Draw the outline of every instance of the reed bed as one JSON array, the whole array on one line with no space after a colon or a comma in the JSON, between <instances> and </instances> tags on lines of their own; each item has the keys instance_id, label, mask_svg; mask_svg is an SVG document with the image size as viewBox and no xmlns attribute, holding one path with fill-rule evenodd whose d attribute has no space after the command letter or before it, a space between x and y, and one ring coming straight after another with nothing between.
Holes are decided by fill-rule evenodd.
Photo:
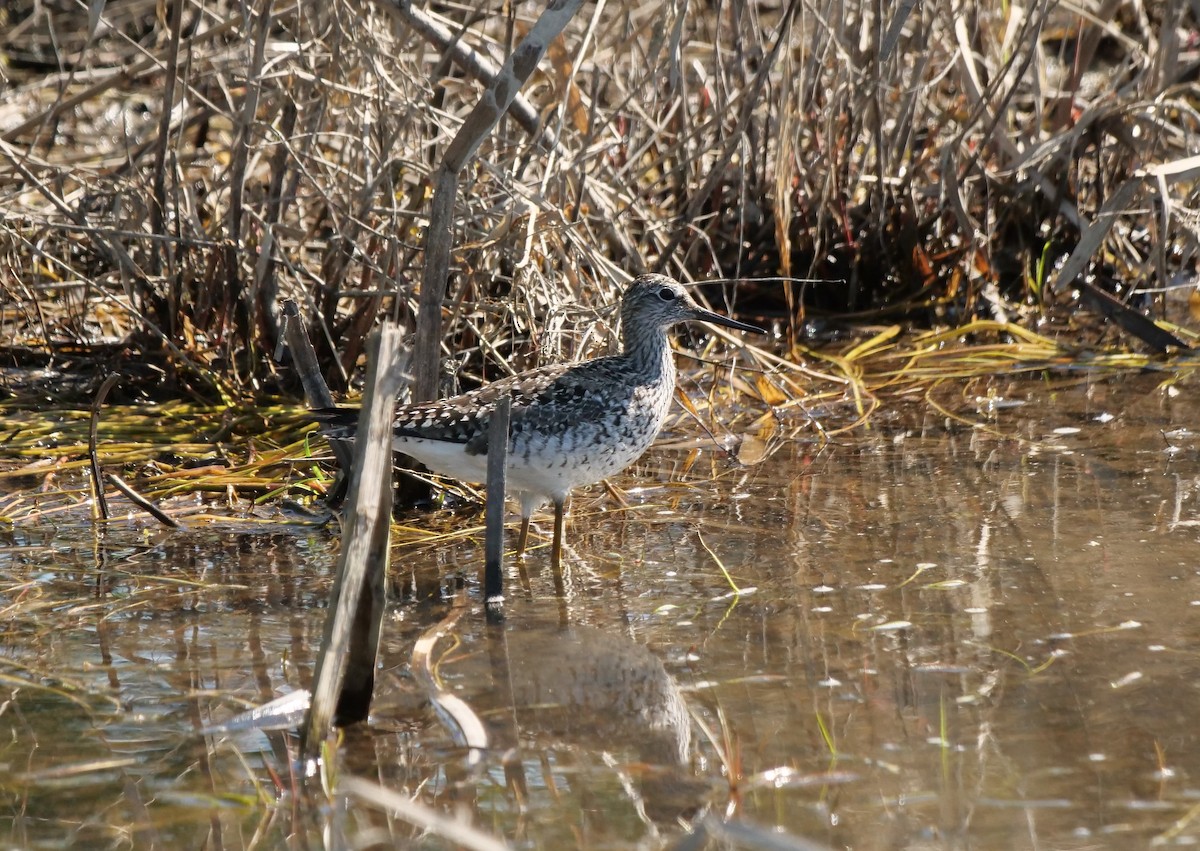
<instances>
[{"instance_id":1,"label":"reed bed","mask_svg":"<svg viewBox=\"0 0 1200 851\"><path fill-rule=\"evenodd\" d=\"M550 48L506 118L468 164L452 225L453 252L440 346L448 392L550 360L574 357L613 339L609 313L624 276L650 267L685 280L741 279L702 291L714 304L772 324L789 363L815 326L839 328L884 320L912 329L961 329L983 319L1029 328L1082 347L1163 349L1157 335L1102 336L1101 323L1076 321L1093 290L1116 298L1103 309L1160 319L1194 281L1197 243L1197 132L1195 8L1178 0L1152 7L1118 2L1087 16L1067 5L876 4L827 0L817 3L646 6L613 2L584 8ZM274 362L282 298L296 299L334 390L347 391L357 379L366 333L382 313L415 327L432 174L490 72L530 28L538 10L506 4L420 8L405 2L302 4L271 2L191 4L174 1L84 5L13 3L0 34L5 95L0 112L0 359L28 369L66 361L83 371L123 370L147 398L236 403L295 385ZM1015 360L998 351L988 368L986 348L975 356L982 370L1006 371ZM808 378L774 382L792 400ZM21 398L21 383L8 373L0 385Z\"/></svg>"},{"instance_id":2,"label":"reed bed","mask_svg":"<svg viewBox=\"0 0 1200 851\"><path fill-rule=\"evenodd\" d=\"M941 412L944 382L1084 369L1093 374L1190 367L1189 291L1196 269L1197 139L1195 9L1177 1L1152 9L1117 2L1088 17L1059 4L978 6L964 17L947 2L881 9L853 1L649 10L630 3L590 6L573 18L461 176L440 345L444 394L539 364L601 353L616 342L614 304L624 275L655 268L687 281L724 280L698 290L710 303L774 327L767 342L709 338L684 384L703 428L784 439L838 440L896 402L922 399ZM486 82L534 22L537 10L506 6L418 8L403 2L298 6L272 2L193 4L80 5L13 3L0 34L5 99L0 109L0 457L0 487L18 490L0 502L8 521L87 503L88 406L106 374L122 374L99 420L97 459L155 502L199 495L209 507L316 498L330 485L287 362L277 364L283 299L297 301L327 380L341 394L354 394L367 333L382 314L416 327L434 172ZM953 415L971 417L974 402L964 394Z\"/></svg>"}]
</instances>

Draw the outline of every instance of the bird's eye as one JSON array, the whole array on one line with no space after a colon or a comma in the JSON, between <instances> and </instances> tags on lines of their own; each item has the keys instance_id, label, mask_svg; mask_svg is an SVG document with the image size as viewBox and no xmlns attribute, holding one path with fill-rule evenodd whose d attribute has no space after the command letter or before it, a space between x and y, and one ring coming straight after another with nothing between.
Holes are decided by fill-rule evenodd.
<instances>
[{"instance_id":1,"label":"bird's eye","mask_svg":"<svg viewBox=\"0 0 1200 851\"><path fill-rule=\"evenodd\" d=\"M670 287L663 287L658 292L658 297L664 301L672 301L678 298L678 294Z\"/></svg>"}]
</instances>

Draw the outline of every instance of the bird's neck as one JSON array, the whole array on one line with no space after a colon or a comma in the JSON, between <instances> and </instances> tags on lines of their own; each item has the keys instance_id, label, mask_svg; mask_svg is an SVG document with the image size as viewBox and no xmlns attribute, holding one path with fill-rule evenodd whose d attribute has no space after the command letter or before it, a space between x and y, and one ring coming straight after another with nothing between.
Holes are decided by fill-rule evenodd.
<instances>
[{"instance_id":1,"label":"bird's neck","mask_svg":"<svg viewBox=\"0 0 1200 851\"><path fill-rule=\"evenodd\" d=\"M634 370L648 381L658 380L663 377L673 381L674 375L674 362L666 330L656 328L626 336L623 348L622 355L632 366Z\"/></svg>"}]
</instances>

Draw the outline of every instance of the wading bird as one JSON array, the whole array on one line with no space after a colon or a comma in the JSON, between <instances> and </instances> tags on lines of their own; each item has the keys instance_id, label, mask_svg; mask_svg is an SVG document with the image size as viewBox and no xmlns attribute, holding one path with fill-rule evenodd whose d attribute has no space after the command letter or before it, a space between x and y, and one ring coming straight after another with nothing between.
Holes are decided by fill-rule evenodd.
<instances>
[{"instance_id":1,"label":"wading bird","mask_svg":"<svg viewBox=\"0 0 1200 851\"><path fill-rule=\"evenodd\" d=\"M687 321L703 321L747 332L766 333L761 329L701 308L678 282L661 274L637 276L627 287L621 300L622 352L574 364L553 364L514 375L452 398L397 407L393 427L393 450L413 457L433 471L466 482L485 483L489 421L500 398L512 394L510 436L506 470L507 488L519 499L522 521L517 548L518 558L524 553L532 512L546 500L553 502L555 513L551 562L556 572L561 568L564 505L572 489L615 475L638 459L656 438L668 414L674 392L676 371L667 333L672 326ZM326 422L325 434L332 439L352 438L358 410L316 411L316 416Z\"/></svg>"}]
</instances>

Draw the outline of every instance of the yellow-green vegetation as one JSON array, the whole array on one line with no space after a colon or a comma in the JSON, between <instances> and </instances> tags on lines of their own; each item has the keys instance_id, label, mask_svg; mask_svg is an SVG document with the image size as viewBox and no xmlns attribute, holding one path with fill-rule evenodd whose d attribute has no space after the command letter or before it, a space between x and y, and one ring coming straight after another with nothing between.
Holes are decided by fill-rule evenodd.
<instances>
[{"instance_id":1,"label":"yellow-green vegetation","mask_svg":"<svg viewBox=\"0 0 1200 851\"><path fill-rule=\"evenodd\" d=\"M734 359L709 350L701 354L714 363L711 374L695 370L684 384L688 413L721 430L768 439L832 440L872 424L871 415L882 407L897 407L916 400L951 419L984 426L998 379L1078 372L1093 378L1121 372L1168 369L1162 358L1124 351L1086 350L1014 325L980 320L953 330L912 333L896 325L865 332L847 342L814 350L798 346L784 353L742 345ZM332 483L329 448L299 403L247 401L236 405L205 405L181 402L107 406L97 429L97 454L104 470L132 476L141 495L158 502L186 496L205 497L170 510L187 514L291 499L303 504L327 493ZM0 404L0 523L84 506L91 493L87 476L89 412L71 408L31 410L19 399ZM1191 371L1191 360L1170 363L1172 373ZM690 420L682 413L674 428L688 430Z\"/></svg>"},{"instance_id":2,"label":"yellow-green vegetation","mask_svg":"<svg viewBox=\"0 0 1200 851\"><path fill-rule=\"evenodd\" d=\"M98 432L97 454L104 469L135 477L140 494L157 501L185 495L208 495L230 504L284 497L298 498L322 494L331 479L321 471L314 455L327 453L323 441L314 450L303 411L291 405L209 406L175 403L112 407L105 410ZM10 522L78 508L92 495L87 477L89 442L89 412L70 409L48 410L14 410L7 405L0 445L0 520ZM205 506L192 501L187 513L203 510Z\"/></svg>"},{"instance_id":3,"label":"yellow-green vegetation","mask_svg":"<svg viewBox=\"0 0 1200 851\"><path fill-rule=\"evenodd\" d=\"M1060 4L895 4L790 0L782 4L586 4L546 52L505 119L468 160L453 211L451 268L438 342L448 389L462 389L536 364L594 354L614 339L612 305L625 275L652 268L688 282L720 279L698 295L775 331L709 380L735 429L807 431L822 439L866 424L888 397L930 399L937 382L1041 370L1155 368L1192 343L1187 297L1196 271L1196 179L1195 8L1111 3L1087 16ZM400 3L94 3L58 7L21 0L9 6L0 42L5 99L0 108L0 398L8 398L5 477L66 473L85 463L87 388L30 377L43 369L94 377L121 370L123 395L102 416L100 456L106 466L133 468L139 488L160 499L195 491L255 500L318 492L327 484L310 460L298 409L261 401L299 397L291 370L276 364L282 300L295 299L334 392L352 395L368 332L382 314L416 326L435 171L500 63L532 29L539 8L497 3L468 8ZM846 413L814 428L804 413L817 405ZM705 357L727 366L729 354L710 347Z\"/></svg>"}]
</instances>

